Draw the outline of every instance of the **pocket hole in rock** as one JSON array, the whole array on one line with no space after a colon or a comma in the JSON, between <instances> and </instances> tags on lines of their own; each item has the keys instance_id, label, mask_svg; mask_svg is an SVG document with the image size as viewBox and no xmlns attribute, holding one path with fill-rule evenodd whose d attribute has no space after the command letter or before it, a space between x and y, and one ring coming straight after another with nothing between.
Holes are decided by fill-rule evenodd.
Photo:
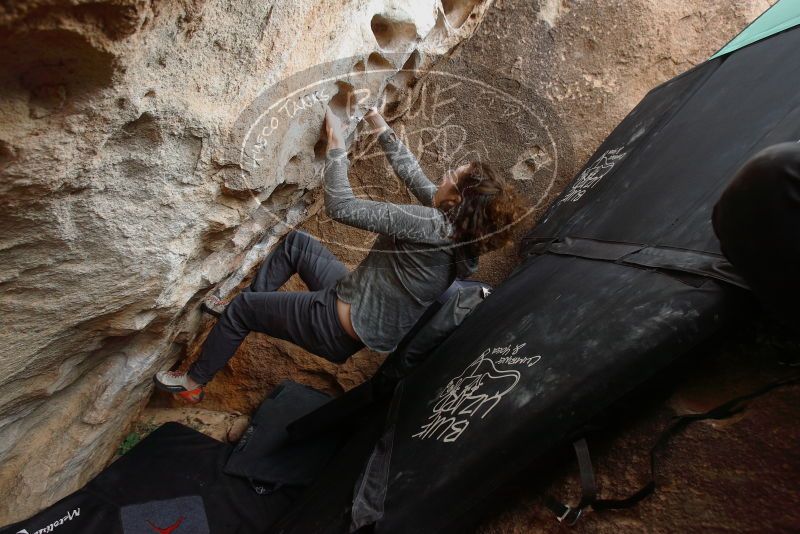
<instances>
[{"instance_id":1,"label":"pocket hole in rock","mask_svg":"<svg viewBox=\"0 0 800 534\"><path fill-rule=\"evenodd\" d=\"M328 104L331 109L345 124L349 121L349 117L355 113L357 100L354 88L351 84L341 81L336 81L337 91Z\"/></svg>"},{"instance_id":2,"label":"pocket hole in rock","mask_svg":"<svg viewBox=\"0 0 800 534\"><path fill-rule=\"evenodd\" d=\"M458 28L463 25L474 9L482 0L442 0L442 6L446 18L451 27Z\"/></svg>"},{"instance_id":3,"label":"pocket hole in rock","mask_svg":"<svg viewBox=\"0 0 800 534\"><path fill-rule=\"evenodd\" d=\"M40 118L74 105L98 90L110 85L117 66L114 55L97 46L84 35L62 29L38 30L16 34L8 32L0 35L0 96L19 91L28 92L31 117Z\"/></svg>"},{"instance_id":4,"label":"pocket hole in rock","mask_svg":"<svg viewBox=\"0 0 800 534\"><path fill-rule=\"evenodd\" d=\"M387 59L378 52L372 52L368 58L367 64L368 70L373 71L390 71L394 72L395 68L391 61Z\"/></svg>"},{"instance_id":5,"label":"pocket hole in rock","mask_svg":"<svg viewBox=\"0 0 800 534\"><path fill-rule=\"evenodd\" d=\"M417 80L418 73L418 69L420 62L420 54L418 50L415 50L408 58L400 70L392 77L391 81L394 85L409 88L414 86Z\"/></svg>"},{"instance_id":6,"label":"pocket hole in rock","mask_svg":"<svg viewBox=\"0 0 800 534\"><path fill-rule=\"evenodd\" d=\"M374 52L369 55L367 62L366 81L370 97L375 97L380 94L380 91L385 80L390 76L394 74L396 69L394 65L382 55L378 52Z\"/></svg>"},{"instance_id":7,"label":"pocket hole in rock","mask_svg":"<svg viewBox=\"0 0 800 534\"><path fill-rule=\"evenodd\" d=\"M417 39L417 31L416 26L412 23L404 21L398 21L390 19L381 15L375 15L371 20L371 27L376 40L381 48L385 50L399 50L405 48Z\"/></svg>"},{"instance_id":8,"label":"pocket hole in rock","mask_svg":"<svg viewBox=\"0 0 800 534\"><path fill-rule=\"evenodd\" d=\"M398 110L403 99L403 93L393 83L388 83L385 88L382 100L381 113L390 119Z\"/></svg>"},{"instance_id":9,"label":"pocket hole in rock","mask_svg":"<svg viewBox=\"0 0 800 534\"><path fill-rule=\"evenodd\" d=\"M324 160L326 155L327 145L327 139L323 132L323 134L314 146L315 159L320 160Z\"/></svg>"}]
</instances>

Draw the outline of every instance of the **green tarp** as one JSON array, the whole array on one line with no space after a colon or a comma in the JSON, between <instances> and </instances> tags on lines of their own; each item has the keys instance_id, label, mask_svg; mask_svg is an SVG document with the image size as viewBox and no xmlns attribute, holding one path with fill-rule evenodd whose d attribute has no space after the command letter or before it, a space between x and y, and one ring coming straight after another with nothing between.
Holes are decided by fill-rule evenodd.
<instances>
[{"instance_id":1,"label":"green tarp","mask_svg":"<svg viewBox=\"0 0 800 534\"><path fill-rule=\"evenodd\" d=\"M800 24L800 0L779 0L725 46L710 58L711 59L727 54L780 32Z\"/></svg>"}]
</instances>

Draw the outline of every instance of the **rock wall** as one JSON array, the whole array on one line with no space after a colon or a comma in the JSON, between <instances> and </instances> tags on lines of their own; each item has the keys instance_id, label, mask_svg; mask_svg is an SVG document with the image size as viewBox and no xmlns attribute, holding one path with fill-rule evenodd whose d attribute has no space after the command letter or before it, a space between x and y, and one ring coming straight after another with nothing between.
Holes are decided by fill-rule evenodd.
<instances>
[{"instance_id":1,"label":"rock wall","mask_svg":"<svg viewBox=\"0 0 800 534\"><path fill-rule=\"evenodd\" d=\"M446 55L475 30L491 0L348 1L100 0L36 0L0 5L0 252L0 495L0 525L23 518L81 486L111 459L126 427L152 393L151 374L179 359L202 324L197 304L206 293L218 286L234 286L257 258L248 253L267 235L276 239L289 228L283 222L307 218L320 165L313 143L320 135L322 113L306 114L291 127L307 144L286 138L264 162L258 183L242 183L242 168L226 156L241 146L235 127L239 116L265 87L321 62L353 57L361 66L401 69L383 55L407 58L422 73L429 56ZM374 94L398 91L381 83L372 86ZM273 155L293 150L291 162ZM263 217L266 208L278 218Z\"/></svg>"}]
</instances>

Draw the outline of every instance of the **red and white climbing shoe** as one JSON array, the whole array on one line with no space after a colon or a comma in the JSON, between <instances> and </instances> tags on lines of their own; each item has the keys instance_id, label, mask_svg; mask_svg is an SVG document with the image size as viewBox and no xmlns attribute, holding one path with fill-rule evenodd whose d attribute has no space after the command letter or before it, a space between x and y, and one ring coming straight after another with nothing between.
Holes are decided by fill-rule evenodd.
<instances>
[{"instance_id":1,"label":"red and white climbing shoe","mask_svg":"<svg viewBox=\"0 0 800 534\"><path fill-rule=\"evenodd\" d=\"M185 401L193 404L201 401L204 396L203 386L193 387L189 382L188 376L185 372L175 371L159 371L153 378L156 388L176 394Z\"/></svg>"}]
</instances>

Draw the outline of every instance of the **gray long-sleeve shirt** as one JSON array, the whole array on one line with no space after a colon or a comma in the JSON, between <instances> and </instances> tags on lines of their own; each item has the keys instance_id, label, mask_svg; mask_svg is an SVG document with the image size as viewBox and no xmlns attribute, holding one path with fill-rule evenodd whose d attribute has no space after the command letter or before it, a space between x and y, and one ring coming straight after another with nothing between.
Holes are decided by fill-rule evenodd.
<instances>
[{"instance_id":1,"label":"gray long-sleeve shirt","mask_svg":"<svg viewBox=\"0 0 800 534\"><path fill-rule=\"evenodd\" d=\"M381 352L392 352L424 312L450 285L456 277L458 256L454 254L451 224L442 212L433 206L433 197L437 187L425 175L414 156L397 137L393 129L387 128L378 138L394 171L422 204L396 204L357 198L353 194L348 178L349 162L345 148L334 148L327 152L324 175L325 208L328 216L342 223L380 234L367 256L351 273L340 279L336 286L337 297L351 305L351 320L355 331L368 348ZM466 273L471 275L477 267L477 257L467 262Z\"/></svg>"}]
</instances>

